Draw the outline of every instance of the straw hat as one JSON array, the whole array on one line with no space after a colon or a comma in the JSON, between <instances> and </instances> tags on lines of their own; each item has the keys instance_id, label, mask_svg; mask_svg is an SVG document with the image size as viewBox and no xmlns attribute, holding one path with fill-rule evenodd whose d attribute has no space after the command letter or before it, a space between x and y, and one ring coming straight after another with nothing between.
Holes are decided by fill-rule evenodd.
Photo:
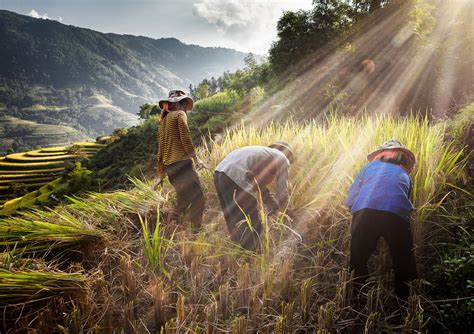
<instances>
[{"instance_id":1,"label":"straw hat","mask_svg":"<svg viewBox=\"0 0 474 334\"><path fill-rule=\"evenodd\" d=\"M398 140L394 139L390 139L382 144L379 148L368 155L367 158L370 162L371 161L381 152L387 150L398 150L404 152L407 156L413 163L417 162L414 154L409 150L402 145Z\"/></svg>"},{"instance_id":2,"label":"straw hat","mask_svg":"<svg viewBox=\"0 0 474 334\"><path fill-rule=\"evenodd\" d=\"M291 164L294 160L294 156L293 151L289 143L284 141L277 141L268 146L271 148L274 148L279 150L283 152Z\"/></svg>"},{"instance_id":3,"label":"straw hat","mask_svg":"<svg viewBox=\"0 0 474 334\"><path fill-rule=\"evenodd\" d=\"M188 104L188 108L186 109L191 110L193 107L193 102L192 98L187 95L184 91L178 90L170 90L169 94L167 99L161 100L159 102L159 106L162 110L163 108L163 104L164 102L173 103L179 102L185 98Z\"/></svg>"}]
</instances>

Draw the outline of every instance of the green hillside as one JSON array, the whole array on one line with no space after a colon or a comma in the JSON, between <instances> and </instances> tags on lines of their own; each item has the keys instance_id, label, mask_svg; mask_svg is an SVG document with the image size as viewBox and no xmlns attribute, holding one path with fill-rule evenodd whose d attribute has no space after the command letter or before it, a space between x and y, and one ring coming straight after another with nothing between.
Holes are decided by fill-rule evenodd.
<instances>
[{"instance_id":1,"label":"green hillside","mask_svg":"<svg viewBox=\"0 0 474 334\"><path fill-rule=\"evenodd\" d=\"M38 123L31 121L24 120L9 116L2 116L0 119L0 152L6 152L8 148L13 148L15 150L21 150L26 147L43 146L47 146L53 143L57 145L67 145L70 143L75 141L88 139L89 138L70 126L63 125L45 124Z\"/></svg>"},{"instance_id":2,"label":"green hillside","mask_svg":"<svg viewBox=\"0 0 474 334\"><path fill-rule=\"evenodd\" d=\"M25 121L44 124L46 131L39 140L48 141L48 145L61 145L61 138L57 138L46 125L59 126L67 124L84 138L111 133L115 128L126 127L136 124L137 106L147 102L153 102L167 95L168 90L178 88L188 90L190 84L198 82L205 77L217 76L228 70L232 71L244 65L243 60L246 54L229 49L204 47L184 44L174 38L158 39L127 35L105 34L88 29L66 25L50 20L37 19L0 9L0 39L2 46L0 57L0 108L3 116L7 115ZM22 136L8 137L0 131L0 152L6 147L43 145L34 137ZM7 126L6 131L12 130Z\"/></svg>"}]
</instances>

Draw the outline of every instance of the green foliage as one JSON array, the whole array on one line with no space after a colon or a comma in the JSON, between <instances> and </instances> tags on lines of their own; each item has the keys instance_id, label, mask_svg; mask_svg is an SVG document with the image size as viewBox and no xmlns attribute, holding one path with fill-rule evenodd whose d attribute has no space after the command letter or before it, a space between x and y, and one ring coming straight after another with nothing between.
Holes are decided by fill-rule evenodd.
<instances>
[{"instance_id":1,"label":"green foliage","mask_svg":"<svg viewBox=\"0 0 474 334\"><path fill-rule=\"evenodd\" d=\"M90 225L77 219L76 217L64 213L41 211L32 211L14 217L0 218L0 234L2 238L0 241L0 250L15 249L24 253L45 252L55 249L66 249L75 248L82 242L93 240L101 235L101 231L93 229Z\"/></svg>"},{"instance_id":2,"label":"green foliage","mask_svg":"<svg viewBox=\"0 0 474 334\"><path fill-rule=\"evenodd\" d=\"M324 91L324 97L327 102L328 108L333 112L340 114L347 113L345 114L350 114L351 106L346 103L346 98L350 95L346 91L334 85L328 84Z\"/></svg>"},{"instance_id":3,"label":"green foliage","mask_svg":"<svg viewBox=\"0 0 474 334\"><path fill-rule=\"evenodd\" d=\"M281 73L285 71L289 68L294 68L297 63L307 55L322 47L346 30L358 19L360 15L351 4L345 1L337 0L330 0L328 1L314 1L314 9L308 11L300 10L296 12L286 11L279 20L277 25L278 39L272 46L269 52L272 69L277 73Z\"/></svg>"},{"instance_id":4,"label":"green foliage","mask_svg":"<svg viewBox=\"0 0 474 334\"><path fill-rule=\"evenodd\" d=\"M212 96L217 93L230 92L228 91L235 92L243 98L249 95L256 95L251 91L257 87L270 84L270 62L265 58L261 59L259 63L258 59L250 52L244 59L246 65L243 69L239 69L232 73L228 71L223 73L218 79L211 77L211 79L204 79L192 93L203 99L199 91L202 87L207 88L206 90L208 94L205 96Z\"/></svg>"},{"instance_id":5,"label":"green foliage","mask_svg":"<svg viewBox=\"0 0 474 334\"><path fill-rule=\"evenodd\" d=\"M468 145L470 149L474 148L474 140L472 137L472 129L474 126L474 103L466 106L461 109L451 120L447 125L446 134L448 140L453 140L456 146L461 146Z\"/></svg>"},{"instance_id":6,"label":"green foliage","mask_svg":"<svg viewBox=\"0 0 474 334\"><path fill-rule=\"evenodd\" d=\"M90 188L92 183L92 174L93 172L82 166L81 162L76 162L73 170L67 174L68 193L75 193L81 190L85 190Z\"/></svg>"},{"instance_id":7,"label":"green foliage","mask_svg":"<svg viewBox=\"0 0 474 334\"><path fill-rule=\"evenodd\" d=\"M212 134L220 132L234 120L238 111L238 104L240 101L240 96L235 91L227 90L226 91L218 93L206 99L200 100L195 103L193 110L189 115L188 122L194 141L199 142L202 135L206 136L210 133Z\"/></svg>"},{"instance_id":8,"label":"green foliage","mask_svg":"<svg viewBox=\"0 0 474 334\"><path fill-rule=\"evenodd\" d=\"M209 95L209 85L205 84L200 84L198 87L198 91L199 97L200 99L204 99L208 97Z\"/></svg>"},{"instance_id":9,"label":"green foliage","mask_svg":"<svg viewBox=\"0 0 474 334\"><path fill-rule=\"evenodd\" d=\"M435 10L435 6L432 5L425 0L415 0L414 6L409 15L409 22L413 27L414 32L421 38L424 39L432 32L436 22L436 20L433 15L433 11Z\"/></svg>"},{"instance_id":10,"label":"green foliage","mask_svg":"<svg viewBox=\"0 0 474 334\"><path fill-rule=\"evenodd\" d=\"M145 103L139 107L140 109L138 113L140 119L146 120L147 119L151 117L149 116L155 115L159 115L161 112L161 110L157 104L153 104Z\"/></svg>"},{"instance_id":11,"label":"green foliage","mask_svg":"<svg viewBox=\"0 0 474 334\"><path fill-rule=\"evenodd\" d=\"M473 233L472 228L465 228L461 226L457 234L457 239L455 244L445 246L445 251L439 264L435 266L434 272L437 275L432 278L435 283L435 292L437 298L442 300L439 307L445 323L451 328L455 330L461 330L474 327L474 252Z\"/></svg>"},{"instance_id":12,"label":"green foliage","mask_svg":"<svg viewBox=\"0 0 474 334\"><path fill-rule=\"evenodd\" d=\"M160 233L161 227L159 207L158 209L157 207L155 224L153 232L150 230L149 223L146 217L143 219L139 214L139 218L143 235L143 248L145 256L152 270L169 277L169 273L166 268L165 263L165 259L171 247L174 235L173 231L169 240L165 239L161 231Z\"/></svg>"},{"instance_id":13,"label":"green foliage","mask_svg":"<svg viewBox=\"0 0 474 334\"><path fill-rule=\"evenodd\" d=\"M154 174L153 169L156 165L157 143L157 135L159 123L157 116L152 116L141 125L129 128L127 135L118 138L105 148L100 151L86 163L87 168L94 172L94 182L98 189L119 188L123 188L130 184L128 180L128 176L138 176Z\"/></svg>"},{"instance_id":14,"label":"green foliage","mask_svg":"<svg viewBox=\"0 0 474 334\"><path fill-rule=\"evenodd\" d=\"M126 135L127 135L128 131L127 129L123 128L118 128L114 130L112 136L116 138L120 138Z\"/></svg>"},{"instance_id":15,"label":"green foliage","mask_svg":"<svg viewBox=\"0 0 474 334\"><path fill-rule=\"evenodd\" d=\"M78 154L81 150L83 148L79 145L75 144L70 146L66 149L66 153L69 154Z\"/></svg>"}]
</instances>

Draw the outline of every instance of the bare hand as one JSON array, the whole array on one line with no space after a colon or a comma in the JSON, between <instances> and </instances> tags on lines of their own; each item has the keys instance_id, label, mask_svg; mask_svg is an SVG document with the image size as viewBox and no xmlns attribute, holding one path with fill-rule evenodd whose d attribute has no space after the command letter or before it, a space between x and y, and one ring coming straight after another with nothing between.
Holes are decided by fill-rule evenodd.
<instances>
[{"instance_id":1,"label":"bare hand","mask_svg":"<svg viewBox=\"0 0 474 334\"><path fill-rule=\"evenodd\" d=\"M153 185L153 189L156 190L161 186L162 186L163 182L163 179L162 178L158 178L156 179L155 180L155 181Z\"/></svg>"},{"instance_id":2,"label":"bare hand","mask_svg":"<svg viewBox=\"0 0 474 334\"><path fill-rule=\"evenodd\" d=\"M204 169L202 168L208 169L208 168L202 160L197 156L194 159L194 163L196 167L197 170Z\"/></svg>"}]
</instances>

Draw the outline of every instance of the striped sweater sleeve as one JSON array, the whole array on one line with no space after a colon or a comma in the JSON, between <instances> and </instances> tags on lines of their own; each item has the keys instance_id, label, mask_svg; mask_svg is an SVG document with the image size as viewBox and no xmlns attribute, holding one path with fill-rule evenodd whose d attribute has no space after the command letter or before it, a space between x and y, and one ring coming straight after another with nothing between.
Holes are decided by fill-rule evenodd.
<instances>
[{"instance_id":1,"label":"striped sweater sleeve","mask_svg":"<svg viewBox=\"0 0 474 334\"><path fill-rule=\"evenodd\" d=\"M178 117L178 124L180 139L183 147L185 151L191 158L196 156L195 150L190 133L187 122L187 116L185 112L179 112Z\"/></svg>"},{"instance_id":2,"label":"striped sweater sleeve","mask_svg":"<svg viewBox=\"0 0 474 334\"><path fill-rule=\"evenodd\" d=\"M158 143L157 164L157 177L163 179L165 175L165 167L163 159L163 144L164 146L163 136L162 131L163 133L163 126L159 126L158 135Z\"/></svg>"}]
</instances>

